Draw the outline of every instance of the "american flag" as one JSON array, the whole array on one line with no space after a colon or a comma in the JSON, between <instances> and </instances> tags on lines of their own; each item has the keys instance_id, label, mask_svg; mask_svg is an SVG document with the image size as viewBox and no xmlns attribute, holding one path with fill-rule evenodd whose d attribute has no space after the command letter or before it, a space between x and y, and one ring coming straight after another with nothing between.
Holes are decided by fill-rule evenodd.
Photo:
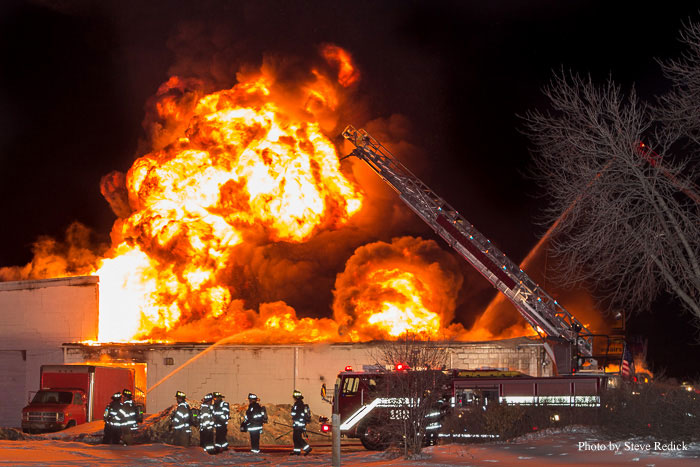
<instances>
[{"instance_id":1,"label":"american flag","mask_svg":"<svg viewBox=\"0 0 700 467\"><path fill-rule=\"evenodd\" d=\"M627 346L624 347L623 357L621 365L621 375L624 377L630 377L634 372L634 364L632 355Z\"/></svg>"}]
</instances>

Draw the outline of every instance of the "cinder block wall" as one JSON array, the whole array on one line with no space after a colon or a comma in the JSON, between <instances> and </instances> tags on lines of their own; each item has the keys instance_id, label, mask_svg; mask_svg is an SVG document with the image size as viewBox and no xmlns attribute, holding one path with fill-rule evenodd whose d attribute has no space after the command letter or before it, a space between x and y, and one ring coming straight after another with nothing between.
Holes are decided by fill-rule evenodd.
<instances>
[{"instance_id":1,"label":"cinder block wall","mask_svg":"<svg viewBox=\"0 0 700 467\"><path fill-rule=\"evenodd\" d=\"M98 327L98 278L91 276L29 281L0 282L0 377L0 392L3 396L3 401L0 405L0 426L20 426L22 406L26 405L29 394L39 388L39 369L42 364L63 363L62 343L97 339Z\"/></svg>"},{"instance_id":2,"label":"cinder block wall","mask_svg":"<svg viewBox=\"0 0 700 467\"><path fill-rule=\"evenodd\" d=\"M337 374L348 365L360 371L364 365L375 364L377 343L355 344L255 345L224 345L211 348L204 344L112 344L97 346L70 344L64 345L66 363L76 363L107 358L117 361L146 363L149 391L147 395L147 411L152 413L160 411L175 403L174 394L181 389L191 399L201 399L207 392L220 391L230 403L246 404L248 393L253 392L261 398L262 403L292 404L292 390L299 389L315 414L330 415L331 405L323 402L320 395L321 385L325 382L329 395L332 394ZM446 350L452 368L473 369L484 367L507 368L533 375L551 374L543 366L545 355L541 347L526 337L501 341L477 343L450 343Z\"/></svg>"}]
</instances>

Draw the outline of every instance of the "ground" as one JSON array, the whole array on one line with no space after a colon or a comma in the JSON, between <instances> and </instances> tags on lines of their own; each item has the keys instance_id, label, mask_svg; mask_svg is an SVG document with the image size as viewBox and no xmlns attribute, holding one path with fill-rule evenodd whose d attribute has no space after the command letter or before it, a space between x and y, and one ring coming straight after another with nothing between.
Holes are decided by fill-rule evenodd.
<instances>
[{"instance_id":1,"label":"ground","mask_svg":"<svg viewBox=\"0 0 700 467\"><path fill-rule=\"evenodd\" d=\"M520 465L541 466L563 466L584 465L607 466L626 465L663 467L700 465L700 443L684 444L666 444L666 451L654 451L654 440L627 440L620 442L619 446L611 445L594 431L586 428L567 428L534 433L509 442L495 442L480 444L443 444L425 449L420 459L406 460L396 453L367 452L353 440L343 440L342 466L367 466L416 467ZM331 462L331 449L327 440L312 442L315 450L307 457L288 456L290 445L263 446L263 452L256 455L246 452L244 445L216 456L207 455L197 446L184 448L161 443L152 443L129 446L113 446L93 444L101 428L100 421L70 429L62 434L34 436L19 440L0 440L0 466L69 466L84 467L97 465L104 466L138 466L157 465L166 467L231 465L242 466L329 466ZM279 439L279 443L291 443L290 435Z\"/></svg>"}]
</instances>

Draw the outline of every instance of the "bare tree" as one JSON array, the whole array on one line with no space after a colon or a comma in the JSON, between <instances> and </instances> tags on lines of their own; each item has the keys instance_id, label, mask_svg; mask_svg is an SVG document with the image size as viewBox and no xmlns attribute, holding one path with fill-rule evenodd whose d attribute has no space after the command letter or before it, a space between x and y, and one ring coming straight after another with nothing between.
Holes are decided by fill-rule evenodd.
<instances>
[{"instance_id":1,"label":"bare tree","mask_svg":"<svg viewBox=\"0 0 700 467\"><path fill-rule=\"evenodd\" d=\"M692 313L695 324L700 325L700 229L699 206L692 179L696 169L687 152L678 152L679 126L669 128L657 111L639 100L634 90L625 95L611 79L599 87L591 79L561 72L544 91L553 109L547 112L532 111L525 114L526 132L535 146L534 173L551 201L545 213L544 223L554 225L550 248L558 260L559 277L569 283L584 281L595 286L601 305L630 312L644 310L662 290L671 293ZM700 106L700 94L691 105Z\"/></svg>"},{"instance_id":2,"label":"bare tree","mask_svg":"<svg viewBox=\"0 0 700 467\"><path fill-rule=\"evenodd\" d=\"M378 391L387 395L391 402L386 411L387 418L382 421L384 437L383 442L387 444L391 442L401 445L406 458L418 455L426 443L426 437L438 419L436 412L441 404L443 392L447 392L449 379L446 368L448 361L448 346L444 343L421 340L418 336L406 334L396 341L386 343L375 349L372 356L378 366L395 368L382 379Z\"/></svg>"},{"instance_id":3,"label":"bare tree","mask_svg":"<svg viewBox=\"0 0 700 467\"><path fill-rule=\"evenodd\" d=\"M665 61L659 60L662 70L671 83L671 90L659 98L658 105L655 110L667 129L674 132L679 139L687 138L690 146L694 147L695 154L700 144L700 107L698 103L700 99L700 24L688 23L681 32L681 42L687 46L685 53L679 58ZM690 179L697 179L697 171L694 177Z\"/></svg>"}]
</instances>

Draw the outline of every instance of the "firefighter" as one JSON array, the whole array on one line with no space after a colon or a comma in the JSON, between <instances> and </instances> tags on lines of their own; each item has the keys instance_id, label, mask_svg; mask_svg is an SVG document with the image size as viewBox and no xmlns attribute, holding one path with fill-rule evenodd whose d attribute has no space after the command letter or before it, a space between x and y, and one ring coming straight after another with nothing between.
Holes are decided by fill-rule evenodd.
<instances>
[{"instance_id":1,"label":"firefighter","mask_svg":"<svg viewBox=\"0 0 700 467\"><path fill-rule=\"evenodd\" d=\"M185 393L181 391L177 391L175 396L177 402L177 406L171 417L170 427L174 432L174 443L175 445L187 447L189 445L191 433L191 411L189 405L186 401L186 397Z\"/></svg>"},{"instance_id":2,"label":"firefighter","mask_svg":"<svg viewBox=\"0 0 700 467\"><path fill-rule=\"evenodd\" d=\"M120 412L122 439L122 443L126 445L133 444L137 428L137 409L134 404L132 391L128 389L124 389L121 394L122 396L122 407L120 408Z\"/></svg>"},{"instance_id":3,"label":"firefighter","mask_svg":"<svg viewBox=\"0 0 700 467\"><path fill-rule=\"evenodd\" d=\"M249 405L241 425L241 431L247 431L250 437L251 447L250 452L255 453L260 453L259 442L263 428L263 424L268 422L268 419L265 407L262 407L259 403L259 399L254 393L249 393L248 397Z\"/></svg>"},{"instance_id":4,"label":"firefighter","mask_svg":"<svg viewBox=\"0 0 700 467\"><path fill-rule=\"evenodd\" d=\"M223 400L224 396L218 392L214 392L213 397L214 401L213 406L213 410L215 434L215 446L217 453L225 451L228 449L227 433L228 423L230 416L229 403Z\"/></svg>"},{"instance_id":5,"label":"firefighter","mask_svg":"<svg viewBox=\"0 0 700 467\"><path fill-rule=\"evenodd\" d=\"M291 455L300 455L303 450L304 455L308 455L312 449L309 444L305 441L303 436L306 431L306 425L311 419L309 406L303 402L303 396L301 392L297 390L294 390L293 395L295 402L291 409L291 415L293 422L293 439L294 447Z\"/></svg>"},{"instance_id":6,"label":"firefighter","mask_svg":"<svg viewBox=\"0 0 700 467\"><path fill-rule=\"evenodd\" d=\"M442 427L442 422L446 414L449 403L449 395L443 394L432 404L425 416L426 420L425 436L424 441L425 445L429 446L436 445L439 437L439 432ZM426 390L424 394L424 398L428 399L430 395L430 391Z\"/></svg>"},{"instance_id":7,"label":"firefighter","mask_svg":"<svg viewBox=\"0 0 700 467\"><path fill-rule=\"evenodd\" d=\"M200 445L208 454L212 455L216 454L216 451L214 443L214 429L213 406L213 393L209 393L204 396L201 404L199 418L200 440Z\"/></svg>"},{"instance_id":8,"label":"firefighter","mask_svg":"<svg viewBox=\"0 0 700 467\"><path fill-rule=\"evenodd\" d=\"M103 417L105 425L104 426L104 430L103 443L108 444L120 444L121 440L121 423L120 410L122 406L121 400L122 394L118 392L112 395L112 399L106 408Z\"/></svg>"}]
</instances>

